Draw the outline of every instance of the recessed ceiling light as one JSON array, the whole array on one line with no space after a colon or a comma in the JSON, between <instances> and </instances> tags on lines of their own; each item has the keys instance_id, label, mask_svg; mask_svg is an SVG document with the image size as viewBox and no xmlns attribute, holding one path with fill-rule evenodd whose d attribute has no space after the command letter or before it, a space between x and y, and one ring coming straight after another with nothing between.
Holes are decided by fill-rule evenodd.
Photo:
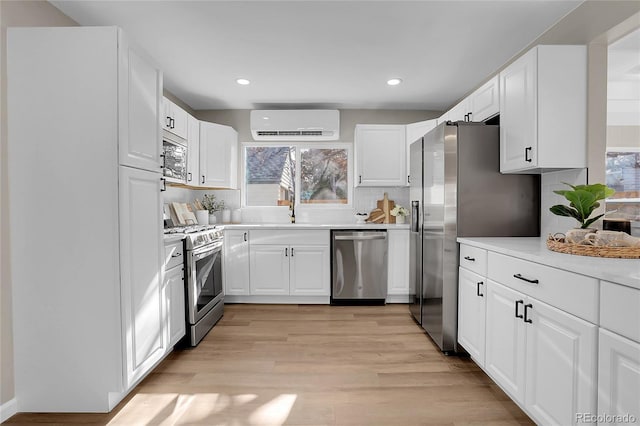
<instances>
[{"instance_id":1,"label":"recessed ceiling light","mask_svg":"<svg viewBox=\"0 0 640 426\"><path fill-rule=\"evenodd\" d=\"M235 81L240 85L249 85L250 83L251 82L247 79L243 78L239 78Z\"/></svg>"},{"instance_id":2,"label":"recessed ceiling light","mask_svg":"<svg viewBox=\"0 0 640 426\"><path fill-rule=\"evenodd\" d=\"M391 86L399 85L402 81L402 79L398 78L392 78L387 81L387 84Z\"/></svg>"}]
</instances>

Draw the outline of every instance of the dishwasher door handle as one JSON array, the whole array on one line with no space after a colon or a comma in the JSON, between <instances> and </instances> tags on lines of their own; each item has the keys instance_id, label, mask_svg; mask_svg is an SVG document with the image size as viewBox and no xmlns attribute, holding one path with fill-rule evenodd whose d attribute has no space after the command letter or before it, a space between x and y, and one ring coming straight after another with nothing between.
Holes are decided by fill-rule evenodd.
<instances>
[{"instance_id":1,"label":"dishwasher door handle","mask_svg":"<svg viewBox=\"0 0 640 426\"><path fill-rule=\"evenodd\" d=\"M357 241L373 240L386 239L386 234L382 235L375 235L353 236L342 236L340 235L334 236L335 241L336 240Z\"/></svg>"}]
</instances>

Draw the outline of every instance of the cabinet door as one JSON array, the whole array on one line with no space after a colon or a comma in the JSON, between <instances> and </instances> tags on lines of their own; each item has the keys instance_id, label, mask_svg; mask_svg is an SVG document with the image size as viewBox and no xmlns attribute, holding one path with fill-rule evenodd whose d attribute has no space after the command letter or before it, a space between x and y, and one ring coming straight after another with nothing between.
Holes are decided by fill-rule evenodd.
<instances>
[{"instance_id":1,"label":"cabinet door","mask_svg":"<svg viewBox=\"0 0 640 426\"><path fill-rule=\"evenodd\" d=\"M486 280L484 277L469 271L464 268L459 268L458 318L458 340L480 367L484 367L485 355L485 334Z\"/></svg>"},{"instance_id":2,"label":"cabinet door","mask_svg":"<svg viewBox=\"0 0 640 426\"><path fill-rule=\"evenodd\" d=\"M404 186L408 184L405 126L397 125L357 125L355 133L355 147L356 163L355 186Z\"/></svg>"},{"instance_id":3,"label":"cabinet door","mask_svg":"<svg viewBox=\"0 0 640 426\"><path fill-rule=\"evenodd\" d=\"M537 50L534 48L513 63L500 73L500 146L501 159L500 172L506 172L535 167L537 163L537 86L536 82L537 76Z\"/></svg>"},{"instance_id":4,"label":"cabinet door","mask_svg":"<svg viewBox=\"0 0 640 426\"><path fill-rule=\"evenodd\" d=\"M640 343L635 342L601 328L599 334L598 409L598 413L614 416L624 416L640 419ZM632 423L629 421L618 424ZM610 423L598 423L602 424L612 424Z\"/></svg>"},{"instance_id":5,"label":"cabinet door","mask_svg":"<svg viewBox=\"0 0 640 426\"><path fill-rule=\"evenodd\" d=\"M160 174L127 167L120 167L120 248L121 292L123 315L123 332L125 336L126 366L127 387L132 385L139 379L164 355L167 345L164 306L160 277L163 264L162 217L161 211Z\"/></svg>"},{"instance_id":6,"label":"cabinet door","mask_svg":"<svg viewBox=\"0 0 640 426\"><path fill-rule=\"evenodd\" d=\"M162 72L142 51L132 45L119 30L119 107L118 111L119 121L119 164L151 171L161 171L161 166L162 143L160 122L162 103L162 89L163 85Z\"/></svg>"},{"instance_id":7,"label":"cabinet door","mask_svg":"<svg viewBox=\"0 0 640 426\"><path fill-rule=\"evenodd\" d=\"M164 280L164 289L166 304L168 336L169 343L167 349L168 352L186 333L185 298L184 275L184 267L175 267L166 272Z\"/></svg>"},{"instance_id":8,"label":"cabinet door","mask_svg":"<svg viewBox=\"0 0 640 426\"><path fill-rule=\"evenodd\" d=\"M250 274L248 230L226 230L224 234L224 293L227 295L249 295L249 290Z\"/></svg>"},{"instance_id":9,"label":"cabinet door","mask_svg":"<svg viewBox=\"0 0 640 426\"><path fill-rule=\"evenodd\" d=\"M289 295L289 246L283 245L251 245L250 250L250 295Z\"/></svg>"},{"instance_id":10,"label":"cabinet door","mask_svg":"<svg viewBox=\"0 0 640 426\"><path fill-rule=\"evenodd\" d=\"M576 418L576 413L596 413L597 392L595 379L597 372L597 327L594 325L534 299L528 299L527 318L532 323L526 323L526 370L525 407L538 423L548 425L567 425L580 423Z\"/></svg>"},{"instance_id":11,"label":"cabinet door","mask_svg":"<svg viewBox=\"0 0 640 426\"><path fill-rule=\"evenodd\" d=\"M187 152L187 184L193 186L198 186L200 181L199 178L199 161L200 139L200 122L192 116L188 115L187 141L188 145Z\"/></svg>"},{"instance_id":12,"label":"cabinet door","mask_svg":"<svg viewBox=\"0 0 640 426\"><path fill-rule=\"evenodd\" d=\"M409 295L409 263L410 257L409 234L409 230L388 230L388 295Z\"/></svg>"},{"instance_id":13,"label":"cabinet door","mask_svg":"<svg viewBox=\"0 0 640 426\"><path fill-rule=\"evenodd\" d=\"M486 325L485 370L516 402L524 402L525 356L525 331L523 319L516 317L516 302L518 302L518 314L523 316L525 296L519 293L488 279L486 297Z\"/></svg>"},{"instance_id":14,"label":"cabinet door","mask_svg":"<svg viewBox=\"0 0 640 426\"><path fill-rule=\"evenodd\" d=\"M469 110L467 99L465 99L448 111L448 120L453 121L469 121L468 115L470 111Z\"/></svg>"},{"instance_id":15,"label":"cabinet door","mask_svg":"<svg viewBox=\"0 0 640 426\"><path fill-rule=\"evenodd\" d=\"M174 103L172 106L172 112L173 124L171 132L180 137L187 140L188 134L188 118L190 115L183 109Z\"/></svg>"},{"instance_id":16,"label":"cabinet door","mask_svg":"<svg viewBox=\"0 0 640 426\"><path fill-rule=\"evenodd\" d=\"M290 247L290 295L310 296L312 295L323 296L330 296L329 259L329 246L310 246L300 245Z\"/></svg>"},{"instance_id":17,"label":"cabinet door","mask_svg":"<svg viewBox=\"0 0 640 426\"><path fill-rule=\"evenodd\" d=\"M229 188L233 189L237 187L237 133L232 127L206 122L200 122L200 180L199 182L201 186L218 188Z\"/></svg>"},{"instance_id":18,"label":"cabinet door","mask_svg":"<svg viewBox=\"0 0 640 426\"><path fill-rule=\"evenodd\" d=\"M495 115L500 113L499 85L499 78L497 74L495 77L490 80L470 95L469 99L470 121L483 121Z\"/></svg>"}]
</instances>

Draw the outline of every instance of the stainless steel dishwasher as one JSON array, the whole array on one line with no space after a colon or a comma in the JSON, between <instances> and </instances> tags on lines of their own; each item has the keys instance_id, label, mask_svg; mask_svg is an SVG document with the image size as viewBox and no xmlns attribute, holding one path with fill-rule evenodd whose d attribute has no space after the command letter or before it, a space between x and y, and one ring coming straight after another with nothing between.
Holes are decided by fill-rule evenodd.
<instances>
[{"instance_id":1,"label":"stainless steel dishwasher","mask_svg":"<svg viewBox=\"0 0 640 426\"><path fill-rule=\"evenodd\" d=\"M385 304L387 293L387 230L369 230L367 231L332 231L332 281L331 304Z\"/></svg>"}]
</instances>

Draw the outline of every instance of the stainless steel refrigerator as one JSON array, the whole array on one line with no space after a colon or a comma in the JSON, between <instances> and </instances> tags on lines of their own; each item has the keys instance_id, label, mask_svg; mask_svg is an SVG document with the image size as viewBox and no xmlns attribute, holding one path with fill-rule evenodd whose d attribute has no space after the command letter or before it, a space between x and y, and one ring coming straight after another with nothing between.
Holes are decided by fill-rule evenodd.
<instances>
[{"instance_id":1,"label":"stainless steel refrigerator","mask_svg":"<svg viewBox=\"0 0 640 426\"><path fill-rule=\"evenodd\" d=\"M499 126L480 123L448 122L440 125L412 144L410 148L411 251L410 266L410 311L442 351L448 353L458 352L457 337L457 314L459 237L508 236L540 236L540 177L536 175L504 175L499 173Z\"/></svg>"}]
</instances>

